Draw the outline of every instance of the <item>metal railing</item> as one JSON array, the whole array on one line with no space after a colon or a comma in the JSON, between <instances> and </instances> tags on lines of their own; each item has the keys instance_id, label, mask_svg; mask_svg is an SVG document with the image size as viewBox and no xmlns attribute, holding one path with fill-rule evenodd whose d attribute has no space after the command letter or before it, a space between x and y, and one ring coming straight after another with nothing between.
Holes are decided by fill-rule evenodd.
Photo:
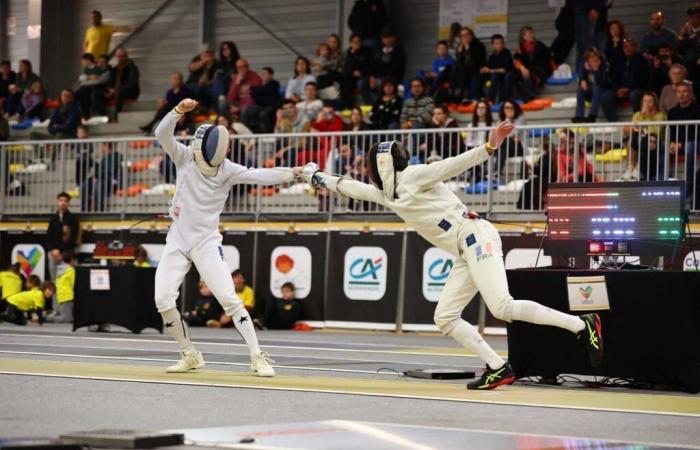
<instances>
[{"instance_id":1,"label":"metal railing","mask_svg":"<svg viewBox=\"0 0 700 450\"><path fill-rule=\"evenodd\" d=\"M446 182L449 188L473 210L491 214L540 213L546 208L545 201L549 182L620 181L681 179L686 181L688 209L696 213L700 208L696 141L699 122L632 123L520 126L491 159ZM73 196L72 209L77 212L96 214L138 215L165 212L175 189L176 169L154 138L130 138L8 142L0 144L0 216L50 213L54 210L56 193L66 191ZM485 127L438 129L373 131L233 136L231 158L234 162L251 167L293 166L316 160L326 172L369 182L363 154L377 141L401 140L412 155L412 163L426 163L456 155L485 141L488 131ZM233 187L223 214L259 216L267 214L321 214L330 218L336 215L386 214L383 207L324 191L316 191L303 182L269 187L238 185Z\"/></svg>"}]
</instances>

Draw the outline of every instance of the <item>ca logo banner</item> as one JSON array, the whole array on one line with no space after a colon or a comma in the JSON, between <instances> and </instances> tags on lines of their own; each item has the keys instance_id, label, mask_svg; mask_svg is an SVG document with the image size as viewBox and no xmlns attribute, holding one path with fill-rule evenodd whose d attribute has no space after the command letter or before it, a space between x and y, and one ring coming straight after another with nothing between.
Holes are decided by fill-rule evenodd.
<instances>
[{"instance_id":1,"label":"ca logo banner","mask_svg":"<svg viewBox=\"0 0 700 450\"><path fill-rule=\"evenodd\" d=\"M455 261L455 257L449 253L436 247L431 247L425 253L423 259L422 284L422 292L425 299L431 302L436 302L438 301Z\"/></svg>"},{"instance_id":2,"label":"ca logo banner","mask_svg":"<svg viewBox=\"0 0 700 450\"><path fill-rule=\"evenodd\" d=\"M381 299L386 294L386 283L388 259L387 255L384 249L380 247L376 247L355 246L350 248L345 252L344 263L344 293L346 297L352 300L365 300L376 301Z\"/></svg>"}]
</instances>

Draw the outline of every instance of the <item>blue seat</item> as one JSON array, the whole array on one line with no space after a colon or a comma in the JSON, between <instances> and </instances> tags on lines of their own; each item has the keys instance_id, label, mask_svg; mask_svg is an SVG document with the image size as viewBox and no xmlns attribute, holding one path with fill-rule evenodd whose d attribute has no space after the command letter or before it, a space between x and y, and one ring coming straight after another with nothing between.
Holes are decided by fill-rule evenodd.
<instances>
[{"instance_id":1,"label":"blue seat","mask_svg":"<svg viewBox=\"0 0 700 450\"><path fill-rule=\"evenodd\" d=\"M487 180L483 180L472 185L466 187L464 191L468 194L483 194L488 192L489 185ZM497 191L500 185L498 180L494 179L492 182L492 189Z\"/></svg>"}]
</instances>

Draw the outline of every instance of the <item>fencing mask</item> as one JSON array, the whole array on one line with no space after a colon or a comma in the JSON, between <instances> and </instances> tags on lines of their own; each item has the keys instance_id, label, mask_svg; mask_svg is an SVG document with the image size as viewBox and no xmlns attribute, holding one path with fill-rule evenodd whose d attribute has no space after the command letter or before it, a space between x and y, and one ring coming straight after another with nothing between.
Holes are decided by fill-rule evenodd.
<instances>
[{"instance_id":1,"label":"fencing mask","mask_svg":"<svg viewBox=\"0 0 700 450\"><path fill-rule=\"evenodd\" d=\"M405 150L402 143L398 141L387 141L376 144L371 148L368 156L369 162L369 173L371 181L389 198L395 198L395 171L402 171L408 166L409 158L408 154Z\"/></svg>"},{"instance_id":2,"label":"fencing mask","mask_svg":"<svg viewBox=\"0 0 700 450\"><path fill-rule=\"evenodd\" d=\"M206 124L198 127L195 132L192 147L196 164L200 171L206 176L215 176L218 170L218 166L223 162L226 157L229 146L229 133L225 126Z\"/></svg>"}]
</instances>

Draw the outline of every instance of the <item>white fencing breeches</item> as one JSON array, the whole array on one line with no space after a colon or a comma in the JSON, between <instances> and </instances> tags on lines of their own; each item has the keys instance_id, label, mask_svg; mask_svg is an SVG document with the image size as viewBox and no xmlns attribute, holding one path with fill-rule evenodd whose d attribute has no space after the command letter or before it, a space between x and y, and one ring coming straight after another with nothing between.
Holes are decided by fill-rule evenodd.
<instances>
[{"instance_id":1,"label":"white fencing breeches","mask_svg":"<svg viewBox=\"0 0 700 450\"><path fill-rule=\"evenodd\" d=\"M167 243L160 261L157 267L155 278L155 300L158 311L163 312L175 308L180 287L193 262L204 282L219 302L227 315L232 316L242 308L244 308L242 301L236 296L232 279L223 252L221 245L222 238L215 236L204 241L188 252L181 251L175 244Z\"/></svg>"}]
</instances>

